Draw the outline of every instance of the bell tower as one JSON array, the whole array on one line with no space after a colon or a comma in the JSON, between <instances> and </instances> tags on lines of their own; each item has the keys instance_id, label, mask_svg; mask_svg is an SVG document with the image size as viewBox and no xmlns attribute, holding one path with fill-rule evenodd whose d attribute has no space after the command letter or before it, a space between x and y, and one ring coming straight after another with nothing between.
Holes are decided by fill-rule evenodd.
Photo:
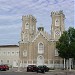
<instances>
[{"instance_id":1,"label":"bell tower","mask_svg":"<svg viewBox=\"0 0 75 75\"><path fill-rule=\"evenodd\" d=\"M56 41L58 41L58 40L65 29L64 24L65 14L64 16L63 11L59 11L57 12L51 12L52 21L51 30L51 38Z\"/></svg>"},{"instance_id":2,"label":"bell tower","mask_svg":"<svg viewBox=\"0 0 75 75\"><path fill-rule=\"evenodd\" d=\"M27 16L22 16L22 27L21 36L21 40L22 42L26 42L31 41L34 36L35 36L36 30L36 18L34 16L30 15L25 15Z\"/></svg>"}]
</instances>

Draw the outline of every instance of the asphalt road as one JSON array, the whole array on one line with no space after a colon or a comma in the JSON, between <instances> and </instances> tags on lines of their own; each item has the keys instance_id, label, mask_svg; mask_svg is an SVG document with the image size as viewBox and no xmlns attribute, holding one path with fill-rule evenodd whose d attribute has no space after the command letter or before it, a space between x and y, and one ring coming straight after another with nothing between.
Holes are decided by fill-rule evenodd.
<instances>
[{"instance_id":1,"label":"asphalt road","mask_svg":"<svg viewBox=\"0 0 75 75\"><path fill-rule=\"evenodd\" d=\"M71 71L58 70L51 70L48 72L43 73L45 74L41 73L31 72L26 72L26 71L25 67L24 69L20 69L12 68L7 71L0 71L0 75L75 75L75 70Z\"/></svg>"},{"instance_id":2,"label":"asphalt road","mask_svg":"<svg viewBox=\"0 0 75 75\"><path fill-rule=\"evenodd\" d=\"M43 73L30 72L16 72L4 71L0 71L0 75L75 75L75 72L57 72L53 71L51 72L47 72L43 74Z\"/></svg>"}]
</instances>

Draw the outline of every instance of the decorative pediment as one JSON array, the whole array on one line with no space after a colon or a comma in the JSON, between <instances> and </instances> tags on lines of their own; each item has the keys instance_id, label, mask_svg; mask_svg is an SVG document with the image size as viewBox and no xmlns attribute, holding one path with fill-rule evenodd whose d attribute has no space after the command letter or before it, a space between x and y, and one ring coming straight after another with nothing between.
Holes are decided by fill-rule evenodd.
<instances>
[{"instance_id":1,"label":"decorative pediment","mask_svg":"<svg viewBox=\"0 0 75 75\"><path fill-rule=\"evenodd\" d=\"M41 30L35 37L32 41L33 42L40 36L38 35L42 35L48 42L49 40L44 34Z\"/></svg>"}]
</instances>

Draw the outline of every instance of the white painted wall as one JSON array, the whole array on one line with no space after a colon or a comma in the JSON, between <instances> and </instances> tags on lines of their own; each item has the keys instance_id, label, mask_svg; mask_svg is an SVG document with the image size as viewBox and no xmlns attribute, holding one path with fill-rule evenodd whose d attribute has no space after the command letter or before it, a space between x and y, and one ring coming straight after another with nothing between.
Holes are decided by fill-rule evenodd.
<instances>
[{"instance_id":1,"label":"white painted wall","mask_svg":"<svg viewBox=\"0 0 75 75\"><path fill-rule=\"evenodd\" d=\"M19 47L0 47L0 64L8 64L10 66L14 67L18 67L19 54Z\"/></svg>"}]
</instances>

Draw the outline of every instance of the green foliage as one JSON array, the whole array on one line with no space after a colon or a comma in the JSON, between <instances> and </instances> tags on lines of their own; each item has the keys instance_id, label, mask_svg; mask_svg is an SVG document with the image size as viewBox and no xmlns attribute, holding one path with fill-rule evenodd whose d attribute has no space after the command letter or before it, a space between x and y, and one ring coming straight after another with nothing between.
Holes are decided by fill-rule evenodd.
<instances>
[{"instance_id":1,"label":"green foliage","mask_svg":"<svg viewBox=\"0 0 75 75\"><path fill-rule=\"evenodd\" d=\"M59 56L63 58L69 59L70 58L75 58L75 29L71 27L67 30L69 31L64 31L59 40L59 41L56 42L56 47L58 50Z\"/></svg>"}]
</instances>

